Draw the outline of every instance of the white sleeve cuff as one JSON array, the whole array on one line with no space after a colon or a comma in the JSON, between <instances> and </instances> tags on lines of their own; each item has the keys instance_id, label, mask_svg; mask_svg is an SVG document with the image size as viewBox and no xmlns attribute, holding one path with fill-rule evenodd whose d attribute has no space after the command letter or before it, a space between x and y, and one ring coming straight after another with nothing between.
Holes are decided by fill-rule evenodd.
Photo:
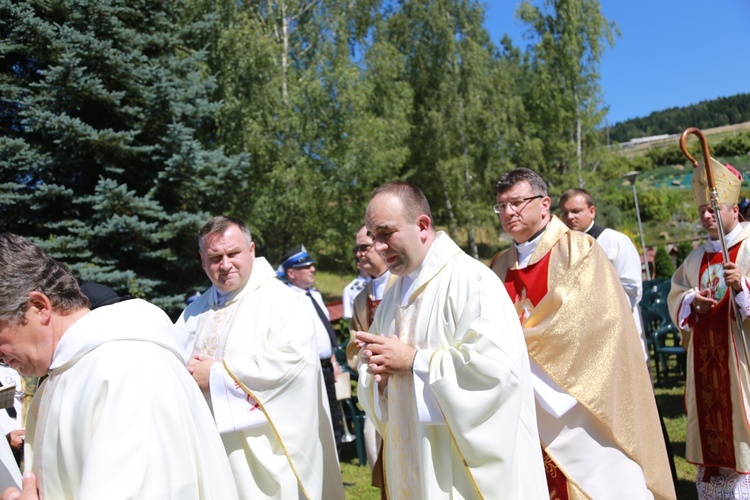
<instances>
[{"instance_id":1,"label":"white sleeve cuff","mask_svg":"<svg viewBox=\"0 0 750 500\"><path fill-rule=\"evenodd\" d=\"M692 330L688 323L688 318L692 315L692 310L691 305L694 299L696 293L694 290L686 293L681 304L680 309L678 315L678 325L680 329L685 330Z\"/></svg>"},{"instance_id":2,"label":"white sleeve cuff","mask_svg":"<svg viewBox=\"0 0 750 500\"><path fill-rule=\"evenodd\" d=\"M426 349L419 349L416 354L413 363L413 377L415 393L415 398L417 405L418 415L420 423L428 425L435 425L444 424L444 418L429 383L429 363L431 358L435 351Z\"/></svg>"},{"instance_id":3,"label":"white sleeve cuff","mask_svg":"<svg viewBox=\"0 0 750 500\"><path fill-rule=\"evenodd\" d=\"M743 278L741 281L742 291L735 294L735 301L739 307L740 312L743 322L750 314L750 291L748 288L747 279Z\"/></svg>"},{"instance_id":4,"label":"white sleeve cuff","mask_svg":"<svg viewBox=\"0 0 750 500\"><path fill-rule=\"evenodd\" d=\"M256 400L249 395L229 376L221 362L215 362L211 368L209 386L212 406L217 427L220 433L224 433L256 427L266 423L267 419Z\"/></svg>"}]
</instances>

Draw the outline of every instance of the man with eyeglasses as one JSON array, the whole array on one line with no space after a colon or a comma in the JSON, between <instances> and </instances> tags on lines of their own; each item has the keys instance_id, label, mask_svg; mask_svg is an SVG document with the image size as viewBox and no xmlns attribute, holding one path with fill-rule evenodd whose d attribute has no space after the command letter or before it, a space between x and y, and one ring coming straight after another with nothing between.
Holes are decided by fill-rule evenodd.
<instances>
[{"instance_id":1,"label":"man with eyeglasses","mask_svg":"<svg viewBox=\"0 0 750 500\"><path fill-rule=\"evenodd\" d=\"M375 190L366 210L366 223L374 242L374 249L398 279L386 293L375 314L369 333L358 331L356 337L360 350L358 397L369 418L375 422L383 438L383 457L387 498L394 500L472 498L548 499L537 432L529 365L521 328L503 285L486 266L464 253L444 232L436 232L427 200L419 188L404 182L391 182Z\"/></svg>"},{"instance_id":2,"label":"man with eyeglasses","mask_svg":"<svg viewBox=\"0 0 750 500\"><path fill-rule=\"evenodd\" d=\"M289 287L295 292L306 297L303 301L313 322L318 353L324 379L337 451L340 456L344 432L341 408L336 396L335 381L341 373L341 368L336 357L336 350L338 346L338 340L330 319L330 315L320 292L313 287L316 270L313 260L303 245L299 245L282 257L279 269L285 273Z\"/></svg>"},{"instance_id":3,"label":"man with eyeglasses","mask_svg":"<svg viewBox=\"0 0 750 500\"><path fill-rule=\"evenodd\" d=\"M296 294L278 280L274 270L265 258L256 256L254 243L247 225L235 217L217 216L207 221L198 232L197 242L202 267L213 286L186 307L176 324L194 337L193 357L187 368L209 404L226 450L240 499L259 499L344 498L343 486L335 448L312 323L304 297Z\"/></svg>"},{"instance_id":4,"label":"man with eyeglasses","mask_svg":"<svg viewBox=\"0 0 750 500\"><path fill-rule=\"evenodd\" d=\"M613 265L624 290L629 300L635 323L640 337L644 355L644 360L648 363L649 357L647 343L642 325L639 304L641 299L643 286L642 281L641 259L635 246L628 236L620 232L595 224L596 209L592 195L587 190L580 188L572 188L567 190L560 196L559 207L561 214L561 220L572 230L585 232L594 238L603 249L608 258Z\"/></svg>"},{"instance_id":5,"label":"man with eyeglasses","mask_svg":"<svg viewBox=\"0 0 750 500\"><path fill-rule=\"evenodd\" d=\"M397 279L397 275L392 275L385 263L378 253L374 251L372 237L364 225L357 234L355 253L363 271L372 277L354 300L353 313L350 322L350 341L347 347L347 362L352 369L357 371L359 360L359 349L356 344L355 331L369 331L377 308L381 302L385 293ZM365 445L368 463L372 471L372 485L383 489L382 459L379 455L381 437L377 434L373 422L369 419L365 419L364 430Z\"/></svg>"},{"instance_id":6,"label":"man with eyeglasses","mask_svg":"<svg viewBox=\"0 0 750 500\"><path fill-rule=\"evenodd\" d=\"M600 246L589 235L571 230L551 213L546 181L530 169L520 168L502 174L495 185L497 203L494 207L503 228L513 239L511 247L492 258L491 268L504 282L522 325L530 359L534 385L539 436L542 444L549 492L559 498L675 498L675 493L650 379L640 346L629 304L614 270Z\"/></svg>"},{"instance_id":7,"label":"man with eyeglasses","mask_svg":"<svg viewBox=\"0 0 750 500\"><path fill-rule=\"evenodd\" d=\"M356 243L354 249L354 254L358 275L354 280L347 284L342 293L343 318L348 321L353 317L353 306L355 298L363 289L370 280L370 276L367 271L363 270L361 261L359 257L359 253L367 252L368 246L367 240L369 240L366 228L364 224L358 231L356 235ZM371 241L368 243L371 245Z\"/></svg>"}]
</instances>

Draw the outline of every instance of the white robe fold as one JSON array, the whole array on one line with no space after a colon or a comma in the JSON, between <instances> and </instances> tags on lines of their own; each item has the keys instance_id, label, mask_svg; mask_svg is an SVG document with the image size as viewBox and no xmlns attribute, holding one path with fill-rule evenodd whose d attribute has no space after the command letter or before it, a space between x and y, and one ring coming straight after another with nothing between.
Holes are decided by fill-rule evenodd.
<instances>
[{"instance_id":1,"label":"white robe fold","mask_svg":"<svg viewBox=\"0 0 750 500\"><path fill-rule=\"evenodd\" d=\"M41 498L56 499L74 498L79 499L229 499L237 497L230 469L217 431L201 393L184 365L185 336L160 309L141 300L129 300L87 313L65 331L55 351L48 379L37 390L27 421L25 467L36 472Z\"/></svg>"},{"instance_id":2,"label":"white robe fold","mask_svg":"<svg viewBox=\"0 0 750 500\"><path fill-rule=\"evenodd\" d=\"M529 363L522 331L514 308L501 281L484 265L468 256L444 233L440 232L422 266L406 306L399 306L403 277L387 291L369 332L398 338L414 347L433 351L429 360L427 390L432 393L445 423L420 424L416 400L425 396L416 392L413 374L390 375L384 397L379 396L373 377L360 365L359 398L369 417L375 421L384 441L385 480L389 499L492 498L548 498L537 429ZM377 407L385 411L379 419Z\"/></svg>"}]
</instances>

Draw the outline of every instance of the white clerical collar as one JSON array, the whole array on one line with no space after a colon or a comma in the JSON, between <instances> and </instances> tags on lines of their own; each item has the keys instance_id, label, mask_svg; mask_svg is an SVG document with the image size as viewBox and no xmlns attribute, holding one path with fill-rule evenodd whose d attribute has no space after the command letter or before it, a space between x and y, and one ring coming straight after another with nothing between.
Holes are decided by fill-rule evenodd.
<instances>
[{"instance_id":1,"label":"white clerical collar","mask_svg":"<svg viewBox=\"0 0 750 500\"><path fill-rule=\"evenodd\" d=\"M592 219L592 221L588 227L582 232L587 233L592 229L592 228L595 224L595 223Z\"/></svg>"},{"instance_id":2,"label":"white clerical collar","mask_svg":"<svg viewBox=\"0 0 750 500\"><path fill-rule=\"evenodd\" d=\"M536 237L526 242L519 244L514 241L515 246L518 254L518 268L521 269L527 267L533 252L537 246L545 232L543 229Z\"/></svg>"},{"instance_id":3,"label":"white clerical collar","mask_svg":"<svg viewBox=\"0 0 750 500\"><path fill-rule=\"evenodd\" d=\"M406 304L413 290L413 286L421 271L425 263L431 254L437 240L434 240L430 246L425 256L417 268L407 275L403 277L401 287L401 298L400 303L402 306Z\"/></svg>"},{"instance_id":4,"label":"white clerical collar","mask_svg":"<svg viewBox=\"0 0 750 500\"><path fill-rule=\"evenodd\" d=\"M372 278L372 283L373 295L375 300L381 300L384 294L385 285L388 280L390 273L387 269L382 275L376 278Z\"/></svg>"},{"instance_id":5,"label":"white clerical collar","mask_svg":"<svg viewBox=\"0 0 750 500\"><path fill-rule=\"evenodd\" d=\"M742 230L742 226L738 222L733 230L726 234L725 235L725 242L727 247L730 247L732 243L737 236ZM721 244L719 239L708 239L711 244L715 253L721 251Z\"/></svg>"}]
</instances>

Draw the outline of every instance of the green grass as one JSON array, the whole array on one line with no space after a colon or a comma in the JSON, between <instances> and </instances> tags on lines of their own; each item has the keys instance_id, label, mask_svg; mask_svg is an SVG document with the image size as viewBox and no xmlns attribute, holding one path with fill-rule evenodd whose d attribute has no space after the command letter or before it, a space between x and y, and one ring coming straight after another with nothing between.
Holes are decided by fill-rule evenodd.
<instances>
[{"instance_id":1,"label":"green grass","mask_svg":"<svg viewBox=\"0 0 750 500\"><path fill-rule=\"evenodd\" d=\"M380 490L370 485L371 481L371 472L369 466L359 466L357 458L352 458L347 462L342 459L341 468L344 483L350 483L351 486L345 486L345 495L347 499L356 500L380 500ZM353 447L354 443L349 444Z\"/></svg>"},{"instance_id":2,"label":"green grass","mask_svg":"<svg viewBox=\"0 0 750 500\"><path fill-rule=\"evenodd\" d=\"M316 271L314 286L321 292L326 302L338 300L341 300L342 293L345 286L357 276L353 273L350 275L345 275L324 271Z\"/></svg>"},{"instance_id":3,"label":"green grass","mask_svg":"<svg viewBox=\"0 0 750 500\"><path fill-rule=\"evenodd\" d=\"M659 387L655 388L656 397L670 440L678 477L677 492L677 498L683 500L698 499L695 484L696 467L685 460L686 417L684 411L683 397L684 391L684 382L681 377L673 376L667 378L666 385L663 378L662 383L666 387Z\"/></svg>"}]
</instances>

